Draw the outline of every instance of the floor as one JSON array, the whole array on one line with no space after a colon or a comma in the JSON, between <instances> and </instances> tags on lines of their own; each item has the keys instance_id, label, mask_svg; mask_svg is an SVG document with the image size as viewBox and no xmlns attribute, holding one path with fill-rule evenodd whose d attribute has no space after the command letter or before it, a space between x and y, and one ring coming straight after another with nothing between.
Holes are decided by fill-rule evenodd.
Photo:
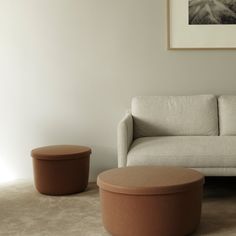
<instances>
[{"instance_id":1,"label":"floor","mask_svg":"<svg viewBox=\"0 0 236 236\"><path fill-rule=\"evenodd\" d=\"M32 183L26 182L16 182L18 183L0 187L0 235L3 236L77 236L108 236L102 225L100 208L98 190L95 184L90 184L86 192L75 195L59 197L54 197L42 195L36 192ZM236 236L236 182L228 180L208 180L205 189L202 213L202 218L200 227L194 236L202 235L217 236Z\"/></svg>"}]
</instances>

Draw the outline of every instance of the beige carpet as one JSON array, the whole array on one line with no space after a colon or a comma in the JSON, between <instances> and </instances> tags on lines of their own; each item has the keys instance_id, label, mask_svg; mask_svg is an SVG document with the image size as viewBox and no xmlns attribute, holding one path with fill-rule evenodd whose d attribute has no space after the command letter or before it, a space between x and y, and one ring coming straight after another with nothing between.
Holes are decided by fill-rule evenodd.
<instances>
[{"instance_id":1,"label":"beige carpet","mask_svg":"<svg viewBox=\"0 0 236 236\"><path fill-rule=\"evenodd\" d=\"M22 182L0 187L0 235L9 236L89 236L107 236L101 222L101 217L99 201L98 190L94 184L90 184L88 190L81 194L59 197L44 196L36 192L32 184L33 183ZM217 184L212 183L207 185L204 198L201 224L198 231L193 235L230 236L236 236L236 183L227 184L223 183Z\"/></svg>"}]
</instances>

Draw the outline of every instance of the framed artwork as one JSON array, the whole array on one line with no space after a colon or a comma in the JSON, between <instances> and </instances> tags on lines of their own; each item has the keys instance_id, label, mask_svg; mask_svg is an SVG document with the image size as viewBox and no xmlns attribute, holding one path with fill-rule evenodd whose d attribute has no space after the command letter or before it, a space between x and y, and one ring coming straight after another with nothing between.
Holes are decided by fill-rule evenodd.
<instances>
[{"instance_id":1,"label":"framed artwork","mask_svg":"<svg viewBox=\"0 0 236 236\"><path fill-rule=\"evenodd\" d=\"M236 0L167 0L168 2L167 6L168 16L168 49L236 49Z\"/></svg>"}]
</instances>

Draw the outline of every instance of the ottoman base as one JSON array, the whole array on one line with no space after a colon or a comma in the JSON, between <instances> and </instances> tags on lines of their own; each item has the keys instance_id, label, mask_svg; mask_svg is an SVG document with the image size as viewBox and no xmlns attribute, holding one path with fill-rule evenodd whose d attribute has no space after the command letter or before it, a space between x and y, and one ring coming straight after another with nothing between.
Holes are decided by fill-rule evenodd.
<instances>
[{"instance_id":1,"label":"ottoman base","mask_svg":"<svg viewBox=\"0 0 236 236\"><path fill-rule=\"evenodd\" d=\"M85 190L88 184L89 164L89 155L88 157L84 157L76 159L62 160L54 161L56 160L47 160L33 159L35 186L38 191L43 194L50 195L65 195L77 193L81 192Z\"/></svg>"},{"instance_id":2,"label":"ottoman base","mask_svg":"<svg viewBox=\"0 0 236 236\"><path fill-rule=\"evenodd\" d=\"M170 194L156 195L130 195L110 192L100 189L100 196L103 215L103 223L108 232L115 236L168 236L182 236L190 234L196 229L200 222L202 190L200 184L199 187L185 192L179 192Z\"/></svg>"}]
</instances>

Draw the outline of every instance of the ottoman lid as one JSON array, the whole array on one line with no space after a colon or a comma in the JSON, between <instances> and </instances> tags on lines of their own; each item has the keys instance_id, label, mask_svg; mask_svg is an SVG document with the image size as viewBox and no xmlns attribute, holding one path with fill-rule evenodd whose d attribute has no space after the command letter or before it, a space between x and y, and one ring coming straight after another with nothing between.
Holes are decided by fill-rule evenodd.
<instances>
[{"instance_id":1,"label":"ottoman lid","mask_svg":"<svg viewBox=\"0 0 236 236\"><path fill-rule=\"evenodd\" d=\"M91 154L91 150L89 147L73 145L57 145L53 146L50 146L40 147L32 150L31 152L31 156L34 158L44 160L56 160L75 159L83 157L85 157Z\"/></svg>"},{"instance_id":2,"label":"ottoman lid","mask_svg":"<svg viewBox=\"0 0 236 236\"><path fill-rule=\"evenodd\" d=\"M181 192L193 189L204 184L204 175L194 170L185 168L177 167L171 167L149 166L133 166L131 167L127 167L112 169L101 173L98 177L97 183L100 188L107 191L126 194L144 195L163 194L168 194L172 193Z\"/></svg>"}]
</instances>

